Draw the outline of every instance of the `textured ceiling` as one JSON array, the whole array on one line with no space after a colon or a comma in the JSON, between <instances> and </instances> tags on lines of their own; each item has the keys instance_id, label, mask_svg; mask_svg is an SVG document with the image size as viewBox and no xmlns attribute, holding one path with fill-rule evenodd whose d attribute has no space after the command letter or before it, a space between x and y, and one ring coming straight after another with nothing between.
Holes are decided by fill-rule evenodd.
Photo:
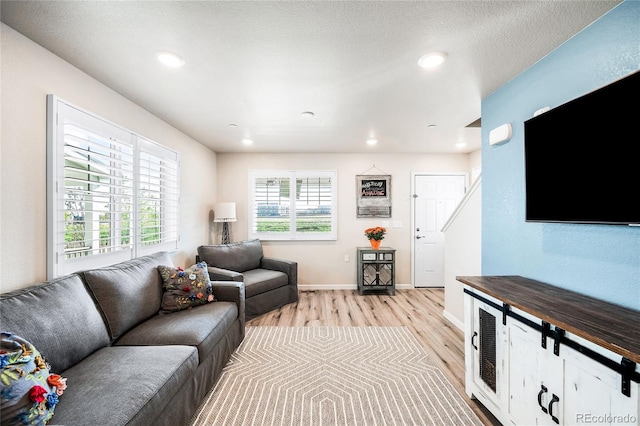
<instances>
[{"instance_id":1,"label":"textured ceiling","mask_svg":"<svg viewBox=\"0 0 640 426\"><path fill-rule=\"evenodd\" d=\"M427 153L471 152L480 148L480 127L468 125L481 118L480 101L621 2L617 1L292 1L1 1L0 20L216 152L374 152ZM417 59L430 50L446 51L449 59L436 71L418 68ZM156 62L155 51L172 50L185 58L186 66L170 70ZM373 148L364 143L370 136L380 140ZM314 111L314 118L300 117L302 111ZM255 143L248 148L240 141L250 137ZM454 147L458 142L467 142L463 149Z\"/></svg>"}]
</instances>

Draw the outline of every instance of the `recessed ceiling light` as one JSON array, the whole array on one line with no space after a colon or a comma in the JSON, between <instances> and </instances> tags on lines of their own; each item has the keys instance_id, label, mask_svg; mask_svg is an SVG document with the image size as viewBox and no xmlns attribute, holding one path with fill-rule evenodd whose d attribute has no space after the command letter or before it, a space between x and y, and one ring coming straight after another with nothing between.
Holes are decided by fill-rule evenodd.
<instances>
[{"instance_id":1,"label":"recessed ceiling light","mask_svg":"<svg viewBox=\"0 0 640 426\"><path fill-rule=\"evenodd\" d=\"M230 123L229 126L232 127L237 127L238 125L234 123Z\"/></svg>"},{"instance_id":2,"label":"recessed ceiling light","mask_svg":"<svg viewBox=\"0 0 640 426\"><path fill-rule=\"evenodd\" d=\"M429 124L427 127L430 129L431 129L438 127L434 124Z\"/></svg>"},{"instance_id":3,"label":"recessed ceiling light","mask_svg":"<svg viewBox=\"0 0 640 426\"><path fill-rule=\"evenodd\" d=\"M461 149L466 147L468 145L464 142L459 142L461 143L456 143L455 146L457 149Z\"/></svg>"},{"instance_id":4,"label":"recessed ceiling light","mask_svg":"<svg viewBox=\"0 0 640 426\"><path fill-rule=\"evenodd\" d=\"M185 64L185 60L179 55L175 53L168 51L160 51L156 54L158 60L163 64L169 67L177 68L182 66Z\"/></svg>"},{"instance_id":5,"label":"recessed ceiling light","mask_svg":"<svg viewBox=\"0 0 640 426\"><path fill-rule=\"evenodd\" d=\"M253 140L252 140L248 138L244 138L243 140L242 138L242 143L246 145L251 145L253 144Z\"/></svg>"},{"instance_id":6,"label":"recessed ceiling light","mask_svg":"<svg viewBox=\"0 0 640 426\"><path fill-rule=\"evenodd\" d=\"M305 117L309 118L314 117L315 114L313 112L309 111L305 111L301 113L302 118L303 117Z\"/></svg>"},{"instance_id":7,"label":"recessed ceiling light","mask_svg":"<svg viewBox=\"0 0 640 426\"><path fill-rule=\"evenodd\" d=\"M421 57L418 62L418 65L423 68L433 68L438 66L444 62L447 58L447 54L443 52L430 52Z\"/></svg>"},{"instance_id":8,"label":"recessed ceiling light","mask_svg":"<svg viewBox=\"0 0 640 426\"><path fill-rule=\"evenodd\" d=\"M371 138L367 139L366 143L370 146L376 145L378 142L378 140L374 138Z\"/></svg>"}]
</instances>

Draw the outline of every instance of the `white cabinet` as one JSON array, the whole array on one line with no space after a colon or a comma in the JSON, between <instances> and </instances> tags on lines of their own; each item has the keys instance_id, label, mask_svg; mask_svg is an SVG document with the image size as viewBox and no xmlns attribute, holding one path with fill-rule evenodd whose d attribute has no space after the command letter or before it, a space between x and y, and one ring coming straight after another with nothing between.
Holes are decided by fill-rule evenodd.
<instances>
[{"instance_id":1,"label":"white cabinet","mask_svg":"<svg viewBox=\"0 0 640 426\"><path fill-rule=\"evenodd\" d=\"M542 370L544 352L537 350L537 345L540 340L534 331L523 324L519 324L509 321L508 329L509 351L508 375L509 379L509 393L508 412L512 420L519 425L529 421L533 424L540 424L539 418L542 411L540 407L547 407L548 385L541 384L540 377ZM536 400L536 404L531 402Z\"/></svg>"},{"instance_id":2,"label":"white cabinet","mask_svg":"<svg viewBox=\"0 0 640 426\"><path fill-rule=\"evenodd\" d=\"M630 382L630 395L626 396L621 391L621 376L618 372L606 367L595 361L570 348L561 348L561 357L564 361L564 386L563 390L564 402L563 406L564 424L637 425L639 421L639 414L640 400L638 383ZM621 357L611 357L619 361Z\"/></svg>"},{"instance_id":3,"label":"white cabinet","mask_svg":"<svg viewBox=\"0 0 640 426\"><path fill-rule=\"evenodd\" d=\"M564 398L562 397L563 383L563 360L553 354L551 349L542 349L542 339L539 331L508 317L507 328L509 345L508 366L509 396L507 409L512 422L519 425L526 424L549 425L562 423ZM547 339L547 348L554 344Z\"/></svg>"},{"instance_id":4,"label":"white cabinet","mask_svg":"<svg viewBox=\"0 0 640 426\"><path fill-rule=\"evenodd\" d=\"M639 376L640 368L632 361L631 380L626 380L623 393L623 356L574 334L565 331L553 323L553 317L545 316L545 322L531 313L514 307L474 288L465 285L465 387L468 395L477 399L504 425L638 425L640 416Z\"/></svg>"},{"instance_id":5,"label":"white cabinet","mask_svg":"<svg viewBox=\"0 0 640 426\"><path fill-rule=\"evenodd\" d=\"M507 340L506 329L502 322L502 313L490 304L495 304L496 300L486 296L487 303L473 297L465 297L465 369L466 391L469 397L475 397L494 413L503 405L508 391L504 368Z\"/></svg>"}]
</instances>

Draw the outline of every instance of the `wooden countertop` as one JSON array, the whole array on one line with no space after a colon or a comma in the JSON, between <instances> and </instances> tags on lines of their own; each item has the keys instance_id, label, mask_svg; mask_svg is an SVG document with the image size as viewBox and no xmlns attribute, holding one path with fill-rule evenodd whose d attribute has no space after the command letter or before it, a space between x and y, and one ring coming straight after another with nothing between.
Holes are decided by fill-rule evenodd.
<instances>
[{"instance_id":1,"label":"wooden countertop","mask_svg":"<svg viewBox=\"0 0 640 426\"><path fill-rule=\"evenodd\" d=\"M640 312L541 282L519 276L457 276L457 280L523 311L587 340L640 364Z\"/></svg>"}]
</instances>

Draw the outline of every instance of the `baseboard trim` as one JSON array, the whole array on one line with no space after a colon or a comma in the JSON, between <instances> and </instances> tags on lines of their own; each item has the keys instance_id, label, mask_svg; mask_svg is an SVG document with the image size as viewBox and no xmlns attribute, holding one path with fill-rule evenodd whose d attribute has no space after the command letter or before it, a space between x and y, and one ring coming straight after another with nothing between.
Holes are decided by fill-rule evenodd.
<instances>
[{"instance_id":1,"label":"baseboard trim","mask_svg":"<svg viewBox=\"0 0 640 426\"><path fill-rule=\"evenodd\" d=\"M443 310L443 317L453 324L455 326L462 331L464 331L464 323L460 321L446 310Z\"/></svg>"},{"instance_id":2,"label":"baseboard trim","mask_svg":"<svg viewBox=\"0 0 640 426\"><path fill-rule=\"evenodd\" d=\"M353 284L298 284L298 291L308 291L329 290L357 290L357 285Z\"/></svg>"},{"instance_id":3,"label":"baseboard trim","mask_svg":"<svg viewBox=\"0 0 640 426\"><path fill-rule=\"evenodd\" d=\"M357 290L357 284L298 284L299 291L307 291L330 290ZM397 284L395 289L402 290L409 289L413 289L413 286L410 284Z\"/></svg>"}]
</instances>

